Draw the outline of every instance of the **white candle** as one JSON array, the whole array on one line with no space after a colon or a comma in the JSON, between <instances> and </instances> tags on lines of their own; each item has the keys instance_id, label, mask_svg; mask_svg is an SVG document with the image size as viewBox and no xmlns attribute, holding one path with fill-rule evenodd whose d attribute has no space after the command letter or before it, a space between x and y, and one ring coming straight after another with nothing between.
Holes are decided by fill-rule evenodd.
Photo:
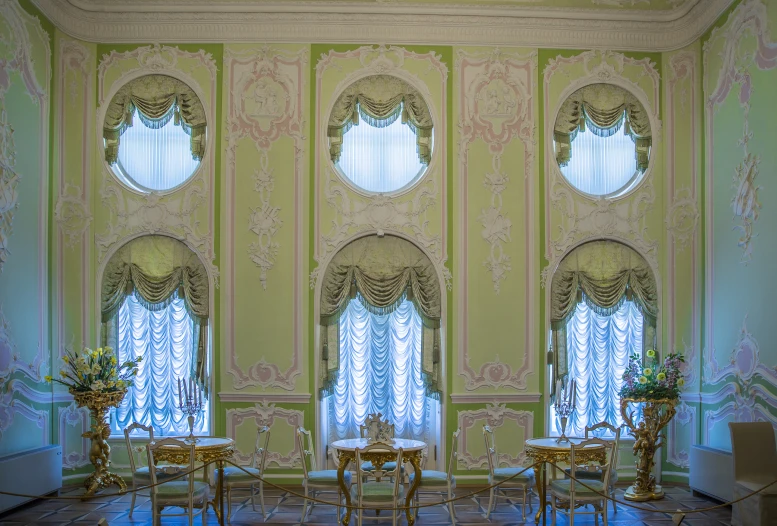
<instances>
[{"instance_id":1,"label":"white candle","mask_svg":"<svg viewBox=\"0 0 777 526\"><path fill-rule=\"evenodd\" d=\"M574 409L576 404L576 381L573 379L571 382L571 403L572 409Z\"/></svg>"},{"instance_id":2,"label":"white candle","mask_svg":"<svg viewBox=\"0 0 777 526\"><path fill-rule=\"evenodd\" d=\"M188 402L188 393L186 381L184 381L183 386L184 399Z\"/></svg>"},{"instance_id":3,"label":"white candle","mask_svg":"<svg viewBox=\"0 0 777 526\"><path fill-rule=\"evenodd\" d=\"M200 386L199 391L199 404L201 408L202 406L202 389Z\"/></svg>"},{"instance_id":4,"label":"white candle","mask_svg":"<svg viewBox=\"0 0 777 526\"><path fill-rule=\"evenodd\" d=\"M182 396L181 385L181 381L179 376L178 381L178 385L179 403L179 407L183 407Z\"/></svg>"},{"instance_id":5,"label":"white candle","mask_svg":"<svg viewBox=\"0 0 777 526\"><path fill-rule=\"evenodd\" d=\"M195 398L194 385L193 381L190 376L189 381L189 393L190 397L189 402L192 403L195 401Z\"/></svg>"}]
</instances>

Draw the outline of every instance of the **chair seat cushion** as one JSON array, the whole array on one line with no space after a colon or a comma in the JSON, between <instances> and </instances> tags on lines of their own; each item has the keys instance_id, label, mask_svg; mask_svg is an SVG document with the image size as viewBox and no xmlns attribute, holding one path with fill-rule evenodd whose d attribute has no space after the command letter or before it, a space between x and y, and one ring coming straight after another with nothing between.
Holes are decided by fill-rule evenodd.
<instances>
[{"instance_id":1,"label":"chair seat cushion","mask_svg":"<svg viewBox=\"0 0 777 526\"><path fill-rule=\"evenodd\" d=\"M254 482L258 483L261 481L255 478L261 476L261 472L258 468L244 467L243 469L233 466L224 467L224 477L227 482L234 482L238 481L243 482ZM215 476L218 477L220 469L215 469Z\"/></svg>"},{"instance_id":2,"label":"chair seat cushion","mask_svg":"<svg viewBox=\"0 0 777 526\"><path fill-rule=\"evenodd\" d=\"M189 482L179 481L175 480L157 486L157 492L158 498L165 500L172 499L188 499L189 486ZM206 482L196 481L193 484L193 492L194 500L199 501L207 497L209 490L209 486Z\"/></svg>"},{"instance_id":3,"label":"chair seat cushion","mask_svg":"<svg viewBox=\"0 0 777 526\"><path fill-rule=\"evenodd\" d=\"M374 502L392 502L394 498L394 482L367 482L362 485L362 501ZM358 485L354 485L351 489L353 499L358 499ZM398 500L402 497L405 489L399 485L398 492Z\"/></svg>"},{"instance_id":4,"label":"chair seat cushion","mask_svg":"<svg viewBox=\"0 0 777 526\"><path fill-rule=\"evenodd\" d=\"M385 462L382 467L382 471L396 471L396 464L395 460L390 462ZM367 461L362 463L362 471L374 471L375 469L374 465L371 462ZM404 472L404 467L403 470Z\"/></svg>"},{"instance_id":5,"label":"chair seat cushion","mask_svg":"<svg viewBox=\"0 0 777 526\"><path fill-rule=\"evenodd\" d=\"M439 471L429 470L422 470L420 487L425 487L430 486L447 488L447 473ZM409 475L409 482L412 486L415 478L415 472ZM455 488L455 477L451 476L451 486Z\"/></svg>"},{"instance_id":6,"label":"chair seat cushion","mask_svg":"<svg viewBox=\"0 0 777 526\"><path fill-rule=\"evenodd\" d=\"M575 474L575 478L579 480L602 480L603 472L600 470L596 470L578 469ZM610 474L610 485L617 483L618 479L617 471L613 470ZM570 468L566 468L565 472L568 476L572 470Z\"/></svg>"},{"instance_id":7,"label":"chair seat cushion","mask_svg":"<svg viewBox=\"0 0 777 526\"><path fill-rule=\"evenodd\" d=\"M337 474L337 470L321 470L317 471L308 471L308 482L317 485L330 485L334 486L338 485ZM347 487L351 485L352 475L350 471L345 471L343 475L343 479Z\"/></svg>"},{"instance_id":8,"label":"chair seat cushion","mask_svg":"<svg viewBox=\"0 0 777 526\"><path fill-rule=\"evenodd\" d=\"M518 483L525 484L534 482L534 474L532 469L516 468L498 468L494 470L493 481L496 482L510 478L519 473L518 475L510 479L509 483Z\"/></svg>"},{"instance_id":9,"label":"chair seat cushion","mask_svg":"<svg viewBox=\"0 0 777 526\"><path fill-rule=\"evenodd\" d=\"M597 496L597 493L605 494L606 492L601 481L591 480L584 481L591 489L587 488L579 483L575 483L575 492L576 496L587 497L592 497ZM550 485L551 489L558 494L567 495L570 493L570 485L571 479L564 480L553 480Z\"/></svg>"},{"instance_id":10,"label":"chair seat cushion","mask_svg":"<svg viewBox=\"0 0 777 526\"><path fill-rule=\"evenodd\" d=\"M158 465L156 475L158 481L162 481L179 475L181 471L187 471L189 466L169 465ZM135 479L148 480L150 481L151 475L148 466L144 466L137 469L136 470L133 475ZM186 481L186 476L175 479L177 480Z\"/></svg>"}]
</instances>

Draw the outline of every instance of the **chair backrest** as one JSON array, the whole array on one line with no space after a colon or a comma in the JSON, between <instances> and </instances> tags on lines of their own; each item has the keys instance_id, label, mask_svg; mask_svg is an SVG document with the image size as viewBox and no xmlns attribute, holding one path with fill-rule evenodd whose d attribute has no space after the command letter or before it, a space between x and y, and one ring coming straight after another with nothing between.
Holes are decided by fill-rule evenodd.
<instances>
[{"instance_id":1,"label":"chair backrest","mask_svg":"<svg viewBox=\"0 0 777 526\"><path fill-rule=\"evenodd\" d=\"M188 478L189 508L191 509L193 505L194 472L195 460L195 442L188 443L183 440L172 438L166 438L151 442L146 446L151 483L152 484L151 491L152 495L156 495L160 489L157 485L157 471L158 467L155 461L154 452L160 448L179 448L182 450L188 450L188 455L189 463L188 468L189 474Z\"/></svg>"},{"instance_id":2,"label":"chair backrest","mask_svg":"<svg viewBox=\"0 0 777 526\"><path fill-rule=\"evenodd\" d=\"M588 446L595 445L603 446L605 450L605 462L599 464L602 471L602 482L604 488L608 488L611 471L613 464L615 452L615 442L599 438L590 438L584 440L577 444L571 443L570 458L571 476L574 476L578 467L576 455L580 454L581 450ZM574 479L570 479L570 494L574 494L575 483Z\"/></svg>"},{"instance_id":3,"label":"chair backrest","mask_svg":"<svg viewBox=\"0 0 777 526\"><path fill-rule=\"evenodd\" d=\"M132 446L130 434L136 429L141 429L147 432L149 437L149 442L154 442L153 430L153 426L146 426L138 422L134 422L124 429L125 440L128 453L131 471L134 475L137 469L135 459L135 452Z\"/></svg>"},{"instance_id":4,"label":"chair backrest","mask_svg":"<svg viewBox=\"0 0 777 526\"><path fill-rule=\"evenodd\" d=\"M777 450L775 446L775 430L770 422L744 422L740 423L729 423L731 439L734 469L734 481L757 480L767 483L773 480L777 471Z\"/></svg>"},{"instance_id":5,"label":"chair backrest","mask_svg":"<svg viewBox=\"0 0 777 526\"><path fill-rule=\"evenodd\" d=\"M498 452L496 448L495 437L494 431L489 425L483 425L483 434L484 438L489 469L490 474L493 475L495 470L499 465Z\"/></svg>"},{"instance_id":6,"label":"chair backrest","mask_svg":"<svg viewBox=\"0 0 777 526\"><path fill-rule=\"evenodd\" d=\"M302 457L303 473L304 479L308 479L308 472L317 468L311 431L307 430L300 426L297 430L297 436L298 444ZM308 466L308 462L310 463L310 467Z\"/></svg>"},{"instance_id":7,"label":"chair backrest","mask_svg":"<svg viewBox=\"0 0 777 526\"><path fill-rule=\"evenodd\" d=\"M258 429L256 438L254 451L252 454L252 458L251 467L259 469L261 473L264 473L265 466L270 435L270 429L268 426L264 426Z\"/></svg>"},{"instance_id":8,"label":"chair backrest","mask_svg":"<svg viewBox=\"0 0 777 526\"><path fill-rule=\"evenodd\" d=\"M450 481L454 470L456 466L456 461L458 453L457 451L458 443L458 439L461 432L461 428L458 428L453 434L452 436L451 451L448 464L446 473L447 475L447 479Z\"/></svg>"},{"instance_id":9,"label":"chair backrest","mask_svg":"<svg viewBox=\"0 0 777 526\"><path fill-rule=\"evenodd\" d=\"M375 440L379 441L383 441L394 438L395 430L394 424L389 423L387 419L382 419L382 413L371 413L367 415L364 423L359 426L361 438L366 438L371 441Z\"/></svg>"},{"instance_id":10,"label":"chair backrest","mask_svg":"<svg viewBox=\"0 0 777 526\"><path fill-rule=\"evenodd\" d=\"M357 448L355 461L356 467L357 493L360 505L363 500L363 485L368 483L363 482L364 476L366 472L362 471L363 462L361 457L363 453L375 450L389 453L398 466L402 465L403 453L403 449L394 447L390 444L377 442L379 443L370 444L362 448ZM392 507L396 507L397 501L399 494L400 477L395 475L393 485L393 497ZM386 473L381 474L377 469L370 473L370 476L382 476Z\"/></svg>"},{"instance_id":11,"label":"chair backrest","mask_svg":"<svg viewBox=\"0 0 777 526\"><path fill-rule=\"evenodd\" d=\"M621 431L621 427L616 427L605 421L603 421L591 426L586 426L585 431L585 440L597 436L598 431L603 430L609 431L614 437L615 450L612 465L617 470L619 451L619 446ZM600 435L598 438L602 438Z\"/></svg>"}]
</instances>

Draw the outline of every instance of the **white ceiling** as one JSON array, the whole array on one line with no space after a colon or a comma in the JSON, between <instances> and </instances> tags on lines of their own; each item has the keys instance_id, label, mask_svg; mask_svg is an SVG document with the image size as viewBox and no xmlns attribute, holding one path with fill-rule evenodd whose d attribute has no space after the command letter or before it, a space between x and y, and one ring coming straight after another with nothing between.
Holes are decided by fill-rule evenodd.
<instances>
[{"instance_id":1,"label":"white ceiling","mask_svg":"<svg viewBox=\"0 0 777 526\"><path fill-rule=\"evenodd\" d=\"M32 0L58 27L74 37L97 42L317 42L412 44L509 45L520 46L662 51L680 48L699 37L734 0L324 0Z\"/></svg>"}]
</instances>

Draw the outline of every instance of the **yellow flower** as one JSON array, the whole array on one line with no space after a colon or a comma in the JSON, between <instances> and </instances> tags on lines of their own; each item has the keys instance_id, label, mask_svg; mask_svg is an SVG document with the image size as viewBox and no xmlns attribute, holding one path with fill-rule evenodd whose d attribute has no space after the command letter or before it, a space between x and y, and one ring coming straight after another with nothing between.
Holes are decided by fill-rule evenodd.
<instances>
[{"instance_id":1,"label":"yellow flower","mask_svg":"<svg viewBox=\"0 0 777 526\"><path fill-rule=\"evenodd\" d=\"M63 358L64 363L69 363L69 356L65 355Z\"/></svg>"},{"instance_id":2,"label":"yellow flower","mask_svg":"<svg viewBox=\"0 0 777 526\"><path fill-rule=\"evenodd\" d=\"M648 380L647 379L645 376L640 376L639 381L640 384L646 384Z\"/></svg>"},{"instance_id":3,"label":"yellow flower","mask_svg":"<svg viewBox=\"0 0 777 526\"><path fill-rule=\"evenodd\" d=\"M683 378L679 378L677 382L677 385L681 387L685 384L685 382Z\"/></svg>"},{"instance_id":4,"label":"yellow flower","mask_svg":"<svg viewBox=\"0 0 777 526\"><path fill-rule=\"evenodd\" d=\"M651 368L645 368L643 371L644 376L651 376L653 372Z\"/></svg>"},{"instance_id":5,"label":"yellow flower","mask_svg":"<svg viewBox=\"0 0 777 526\"><path fill-rule=\"evenodd\" d=\"M664 381L666 377L665 373L661 372L662 373L658 373L657 378L658 381Z\"/></svg>"},{"instance_id":6,"label":"yellow flower","mask_svg":"<svg viewBox=\"0 0 777 526\"><path fill-rule=\"evenodd\" d=\"M63 369L62 371L59 372L61 373L59 373L62 378L66 378L66 373Z\"/></svg>"},{"instance_id":7,"label":"yellow flower","mask_svg":"<svg viewBox=\"0 0 777 526\"><path fill-rule=\"evenodd\" d=\"M47 376L44 377L44 379L47 383L51 383L52 381L52 376L47 375Z\"/></svg>"},{"instance_id":8,"label":"yellow flower","mask_svg":"<svg viewBox=\"0 0 777 526\"><path fill-rule=\"evenodd\" d=\"M112 365L116 365L117 364L117 360L116 358L112 356L110 360L110 361Z\"/></svg>"},{"instance_id":9,"label":"yellow flower","mask_svg":"<svg viewBox=\"0 0 777 526\"><path fill-rule=\"evenodd\" d=\"M651 350L653 349L647 351L647 356L651 358L654 358L656 355L655 350Z\"/></svg>"}]
</instances>

